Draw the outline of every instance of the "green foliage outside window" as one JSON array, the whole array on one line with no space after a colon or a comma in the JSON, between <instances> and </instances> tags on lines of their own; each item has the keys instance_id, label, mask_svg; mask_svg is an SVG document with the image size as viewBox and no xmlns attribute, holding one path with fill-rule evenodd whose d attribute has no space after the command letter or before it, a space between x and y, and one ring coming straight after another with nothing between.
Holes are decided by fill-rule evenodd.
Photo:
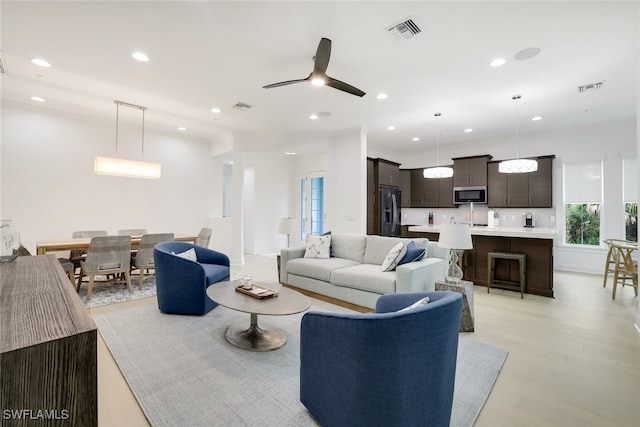
<instances>
[{"instance_id":1,"label":"green foliage outside window","mask_svg":"<svg viewBox=\"0 0 640 427\"><path fill-rule=\"evenodd\" d=\"M625 236L626 240L633 241L638 241L637 229L638 211L638 207L637 203L625 203Z\"/></svg>"},{"instance_id":2,"label":"green foliage outside window","mask_svg":"<svg viewBox=\"0 0 640 427\"><path fill-rule=\"evenodd\" d=\"M570 244L587 245L599 246L600 242L600 204L566 204L566 242Z\"/></svg>"}]
</instances>

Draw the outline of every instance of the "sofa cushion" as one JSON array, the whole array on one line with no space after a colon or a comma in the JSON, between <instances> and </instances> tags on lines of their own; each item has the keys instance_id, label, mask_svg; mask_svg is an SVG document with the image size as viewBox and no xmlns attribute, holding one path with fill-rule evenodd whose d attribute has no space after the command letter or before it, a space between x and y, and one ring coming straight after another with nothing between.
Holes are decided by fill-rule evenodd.
<instances>
[{"instance_id":1,"label":"sofa cushion","mask_svg":"<svg viewBox=\"0 0 640 427\"><path fill-rule=\"evenodd\" d=\"M353 266L359 264L356 262L351 260L334 257L336 258L321 259L299 258L292 259L287 262L286 267L287 273L310 278L328 282L330 282L330 277L335 270Z\"/></svg>"},{"instance_id":2,"label":"sofa cushion","mask_svg":"<svg viewBox=\"0 0 640 427\"><path fill-rule=\"evenodd\" d=\"M332 236L332 244L335 257L342 258L358 262L359 263L363 263L366 244L366 236L362 235L334 234Z\"/></svg>"},{"instance_id":3,"label":"sofa cushion","mask_svg":"<svg viewBox=\"0 0 640 427\"><path fill-rule=\"evenodd\" d=\"M345 268L334 271L331 275L331 284L338 286L353 288L380 294L395 293L396 276L396 272L392 271L388 272L384 272L380 270L380 265L366 264L361 264Z\"/></svg>"},{"instance_id":4,"label":"sofa cushion","mask_svg":"<svg viewBox=\"0 0 640 427\"><path fill-rule=\"evenodd\" d=\"M207 279L207 285L218 282L224 280L228 280L229 275L230 271L229 267L221 265L213 264L207 264L201 263L202 268L204 269L205 275Z\"/></svg>"},{"instance_id":5,"label":"sofa cushion","mask_svg":"<svg viewBox=\"0 0 640 427\"><path fill-rule=\"evenodd\" d=\"M427 248L428 240L424 238L410 239L405 239L393 237L386 237L370 235L366 237L366 248L363 263L381 265L389 252L393 246L400 242L407 244L413 240L418 247Z\"/></svg>"},{"instance_id":6,"label":"sofa cushion","mask_svg":"<svg viewBox=\"0 0 640 427\"><path fill-rule=\"evenodd\" d=\"M421 299L420 299L414 303L397 311L398 312L402 312L414 309L415 308L420 307L429 303L430 301L429 297L427 296Z\"/></svg>"},{"instance_id":7,"label":"sofa cushion","mask_svg":"<svg viewBox=\"0 0 640 427\"><path fill-rule=\"evenodd\" d=\"M381 269L383 271L393 271L400 262L404 257L407 251L407 246L403 242L399 242L390 250L382 264Z\"/></svg>"},{"instance_id":8,"label":"sofa cushion","mask_svg":"<svg viewBox=\"0 0 640 427\"><path fill-rule=\"evenodd\" d=\"M194 248L192 248L182 252L178 253L172 252L172 255L175 255L179 257L193 261L197 261L197 255Z\"/></svg>"},{"instance_id":9,"label":"sofa cushion","mask_svg":"<svg viewBox=\"0 0 640 427\"><path fill-rule=\"evenodd\" d=\"M428 249L418 247L413 240L406 245L407 250L404 256L398 264L399 265L411 262L418 261L424 258Z\"/></svg>"},{"instance_id":10,"label":"sofa cushion","mask_svg":"<svg viewBox=\"0 0 640 427\"><path fill-rule=\"evenodd\" d=\"M319 236L310 234L306 236L306 249L304 258L329 259L331 241L332 235L325 235Z\"/></svg>"}]
</instances>

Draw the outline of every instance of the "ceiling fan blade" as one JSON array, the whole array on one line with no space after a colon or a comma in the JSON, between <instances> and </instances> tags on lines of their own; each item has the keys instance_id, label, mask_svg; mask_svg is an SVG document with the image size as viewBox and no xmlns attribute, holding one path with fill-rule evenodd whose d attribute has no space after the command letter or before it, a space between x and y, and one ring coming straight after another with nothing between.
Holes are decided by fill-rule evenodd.
<instances>
[{"instance_id":1,"label":"ceiling fan blade","mask_svg":"<svg viewBox=\"0 0 640 427\"><path fill-rule=\"evenodd\" d=\"M331 53L331 40L323 37L320 41L314 59L314 73L318 73L325 74L329 61Z\"/></svg>"},{"instance_id":2,"label":"ceiling fan blade","mask_svg":"<svg viewBox=\"0 0 640 427\"><path fill-rule=\"evenodd\" d=\"M262 87L265 88L271 88L289 85L292 84L303 82L308 80L308 78L304 78L306 79L299 79L286 81L270 84Z\"/></svg>"},{"instance_id":3,"label":"ceiling fan blade","mask_svg":"<svg viewBox=\"0 0 640 427\"><path fill-rule=\"evenodd\" d=\"M339 90L361 97L365 95L365 92L355 87L334 78L327 76L327 81L326 85Z\"/></svg>"}]
</instances>

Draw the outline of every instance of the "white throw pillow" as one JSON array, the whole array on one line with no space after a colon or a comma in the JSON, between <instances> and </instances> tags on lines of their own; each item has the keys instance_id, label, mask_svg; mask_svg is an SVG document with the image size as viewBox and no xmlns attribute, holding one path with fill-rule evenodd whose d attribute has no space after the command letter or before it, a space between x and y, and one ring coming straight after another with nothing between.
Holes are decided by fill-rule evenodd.
<instances>
[{"instance_id":1,"label":"white throw pillow","mask_svg":"<svg viewBox=\"0 0 640 427\"><path fill-rule=\"evenodd\" d=\"M331 238L330 234L321 236L309 234L306 238L306 248L304 258L309 258L328 259L330 254Z\"/></svg>"},{"instance_id":2,"label":"white throw pillow","mask_svg":"<svg viewBox=\"0 0 640 427\"><path fill-rule=\"evenodd\" d=\"M407 307L401 309L396 312L401 312L410 310L429 303L430 301L428 296L419 300Z\"/></svg>"},{"instance_id":3,"label":"white throw pillow","mask_svg":"<svg viewBox=\"0 0 640 427\"><path fill-rule=\"evenodd\" d=\"M192 261L196 261L197 263L197 258L196 253L194 248L189 249L189 250L179 253L172 252L172 254Z\"/></svg>"},{"instance_id":4,"label":"white throw pillow","mask_svg":"<svg viewBox=\"0 0 640 427\"><path fill-rule=\"evenodd\" d=\"M407 248L403 242L399 242L389 251L385 259L382 264L381 271L393 271L405 255L407 251Z\"/></svg>"}]
</instances>

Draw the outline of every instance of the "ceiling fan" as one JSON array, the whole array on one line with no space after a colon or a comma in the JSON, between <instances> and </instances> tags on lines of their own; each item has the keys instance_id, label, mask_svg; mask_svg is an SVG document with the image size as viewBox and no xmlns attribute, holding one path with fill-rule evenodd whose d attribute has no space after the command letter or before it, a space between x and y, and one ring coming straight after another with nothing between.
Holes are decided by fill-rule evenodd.
<instances>
[{"instance_id":1,"label":"ceiling fan","mask_svg":"<svg viewBox=\"0 0 640 427\"><path fill-rule=\"evenodd\" d=\"M320 41L314 59L314 69L307 78L292 80L275 83L264 86L262 88L271 88L283 86L301 82L308 81L317 86L326 85L339 90L361 97L365 95L365 92L353 86L331 77L326 74L331 52L331 40L323 37Z\"/></svg>"}]
</instances>

